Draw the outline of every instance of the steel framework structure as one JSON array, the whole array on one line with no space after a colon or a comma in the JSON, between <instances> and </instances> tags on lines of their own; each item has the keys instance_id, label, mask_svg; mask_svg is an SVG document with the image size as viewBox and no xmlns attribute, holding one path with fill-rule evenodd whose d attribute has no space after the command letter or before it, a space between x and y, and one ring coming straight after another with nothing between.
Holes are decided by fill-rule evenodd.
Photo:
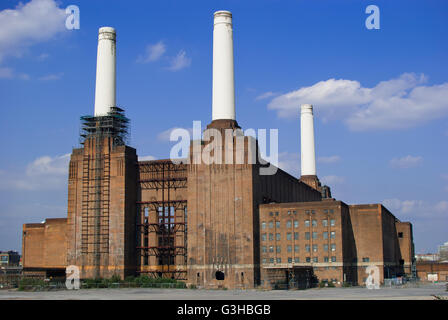
<instances>
[{"instance_id":1,"label":"steel framework structure","mask_svg":"<svg viewBox=\"0 0 448 320\"><path fill-rule=\"evenodd\" d=\"M150 201L138 201L138 235L140 244L137 248L140 258L140 273L145 273L152 277L165 277L186 280L187 248L187 199L171 199L172 191L181 188L187 188L186 165L182 163L178 164L174 163L170 160L140 161L139 168L140 179L139 184L141 189L161 191L161 199ZM150 256L155 261L149 269L144 267L149 265Z\"/></svg>"}]
</instances>

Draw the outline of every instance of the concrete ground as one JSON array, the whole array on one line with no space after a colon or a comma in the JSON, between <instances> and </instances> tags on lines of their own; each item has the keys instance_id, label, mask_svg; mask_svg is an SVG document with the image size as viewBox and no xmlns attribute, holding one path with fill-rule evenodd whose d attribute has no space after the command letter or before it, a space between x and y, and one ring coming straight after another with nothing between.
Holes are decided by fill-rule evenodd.
<instances>
[{"instance_id":1,"label":"concrete ground","mask_svg":"<svg viewBox=\"0 0 448 320\"><path fill-rule=\"evenodd\" d=\"M14 290L0 290L0 300L243 300L247 299L254 300L292 300L396 300L434 300L436 296L448 300L448 293L444 284L423 284L418 287L410 288L383 288L376 290L370 290L362 287L346 288L317 288L305 290L275 290L271 291L251 290L208 290L174 289L137 288L127 289L98 289L64 290L33 292L26 292Z\"/></svg>"}]
</instances>

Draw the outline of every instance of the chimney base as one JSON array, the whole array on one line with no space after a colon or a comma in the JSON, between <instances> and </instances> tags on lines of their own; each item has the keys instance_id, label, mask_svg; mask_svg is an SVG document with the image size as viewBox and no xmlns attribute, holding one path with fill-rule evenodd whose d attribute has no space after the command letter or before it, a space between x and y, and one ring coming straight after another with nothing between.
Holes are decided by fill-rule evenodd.
<instances>
[{"instance_id":1,"label":"chimney base","mask_svg":"<svg viewBox=\"0 0 448 320\"><path fill-rule=\"evenodd\" d=\"M216 119L218 120L213 120L208 126L207 124L207 129L213 128L218 130L229 129L235 130L236 129L241 129L236 120L230 119Z\"/></svg>"},{"instance_id":2,"label":"chimney base","mask_svg":"<svg viewBox=\"0 0 448 320\"><path fill-rule=\"evenodd\" d=\"M300 181L306 184L316 190L320 192L321 192L323 200L324 199L330 199L332 198L331 194L331 190L329 186L324 185L322 187L321 183L316 175L302 175L299 180Z\"/></svg>"}]
</instances>

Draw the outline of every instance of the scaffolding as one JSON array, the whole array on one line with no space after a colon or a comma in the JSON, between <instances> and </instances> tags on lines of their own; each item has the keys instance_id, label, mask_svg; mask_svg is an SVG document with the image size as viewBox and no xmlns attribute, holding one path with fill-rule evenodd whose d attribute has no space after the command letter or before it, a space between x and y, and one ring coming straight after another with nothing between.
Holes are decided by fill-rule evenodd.
<instances>
[{"instance_id":1,"label":"scaffolding","mask_svg":"<svg viewBox=\"0 0 448 320\"><path fill-rule=\"evenodd\" d=\"M187 188L187 166L183 164L176 164L169 160L157 160L139 163L140 178L139 183L141 189L161 191L160 199L149 201L137 201L139 216L138 233L140 246L136 247L140 254L140 272L153 277L164 277L182 280L186 280L187 248L187 199L171 199L172 190ZM150 263L151 256L154 263Z\"/></svg>"},{"instance_id":2,"label":"scaffolding","mask_svg":"<svg viewBox=\"0 0 448 320\"><path fill-rule=\"evenodd\" d=\"M81 122L80 143L83 146L86 140L92 137L111 137L113 141L113 146L124 145L130 145L130 120L125 115L124 110L118 107L112 107L106 116L93 116L89 115L80 117Z\"/></svg>"},{"instance_id":3,"label":"scaffolding","mask_svg":"<svg viewBox=\"0 0 448 320\"><path fill-rule=\"evenodd\" d=\"M100 276L101 255L106 256L109 252L109 221L110 199L110 151L115 146L125 145L128 141L129 121L124 115L124 110L115 106L106 116L85 116L81 117L81 125L80 142L84 147L82 184L81 225L81 252L91 257L91 261L94 267L94 273L96 277Z\"/></svg>"}]
</instances>

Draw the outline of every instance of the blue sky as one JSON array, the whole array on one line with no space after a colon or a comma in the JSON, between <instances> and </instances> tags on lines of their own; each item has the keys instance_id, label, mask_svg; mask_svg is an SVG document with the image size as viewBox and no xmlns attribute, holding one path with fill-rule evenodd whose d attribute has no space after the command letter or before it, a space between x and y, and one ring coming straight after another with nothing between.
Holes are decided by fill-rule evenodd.
<instances>
[{"instance_id":1,"label":"blue sky","mask_svg":"<svg viewBox=\"0 0 448 320\"><path fill-rule=\"evenodd\" d=\"M66 217L66 185L68 156L78 144L79 116L93 113L95 81L97 33L100 26L114 26L117 31L117 103L124 108L131 121L131 143L141 157L167 158L173 143L166 139L167 130L177 127L191 128L193 120L201 120L204 126L211 121L213 11L232 10L234 30L236 105L237 120L243 128L279 128L280 166L295 176L300 176L300 152L298 104L314 103L316 136L317 168L320 179L332 187L333 196L348 203L384 203L400 220L413 222L417 253L437 251L437 246L448 240L448 169L446 165L448 133L448 18L448 3L444 1L231 1L60 1L46 0L18 1L2 0L0 4L0 131L2 146L0 155L0 250L21 249L21 224L29 222L39 222L48 217ZM65 8L72 3L80 8L80 30L65 29ZM380 30L368 30L365 26L366 6L376 4L380 10Z\"/></svg>"}]
</instances>

